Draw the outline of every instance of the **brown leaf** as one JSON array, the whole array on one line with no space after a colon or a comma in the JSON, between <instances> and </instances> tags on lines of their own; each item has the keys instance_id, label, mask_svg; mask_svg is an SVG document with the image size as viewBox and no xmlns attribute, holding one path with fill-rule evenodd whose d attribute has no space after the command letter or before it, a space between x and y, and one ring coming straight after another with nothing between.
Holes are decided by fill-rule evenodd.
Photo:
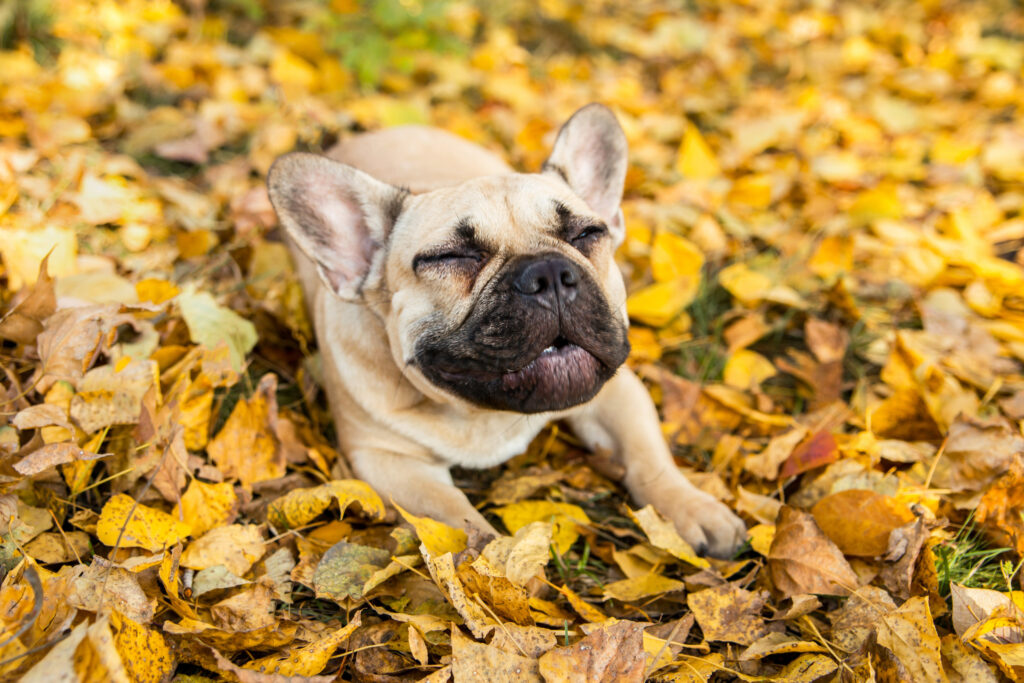
<instances>
[{"instance_id":1,"label":"brown leaf","mask_svg":"<svg viewBox=\"0 0 1024 683\"><path fill-rule=\"evenodd\" d=\"M37 429L44 426L55 425L67 428L73 432L74 428L68 421L66 411L60 406L48 403L44 403L31 406L20 411L12 418L11 423L14 427L20 430Z\"/></svg>"},{"instance_id":2,"label":"brown leaf","mask_svg":"<svg viewBox=\"0 0 1024 683\"><path fill-rule=\"evenodd\" d=\"M47 266L49 255L48 253L40 263L39 272L36 282L29 288L22 291L18 301L14 305L0 320L0 338L8 339L17 343L26 344L32 343L44 328L43 321L55 312L56 306L55 281L48 273Z\"/></svg>"},{"instance_id":3,"label":"brown leaf","mask_svg":"<svg viewBox=\"0 0 1024 683\"><path fill-rule=\"evenodd\" d=\"M70 442L46 445L30 453L14 465L14 469L21 474L28 476L40 473L55 466L77 461L90 461L109 456L112 454L98 454L87 451Z\"/></svg>"},{"instance_id":4,"label":"brown leaf","mask_svg":"<svg viewBox=\"0 0 1024 683\"><path fill-rule=\"evenodd\" d=\"M121 363L104 365L90 370L77 382L77 393L71 400L70 414L86 433L93 433L106 426L134 424L138 422L142 409L142 400L147 391L157 383L159 371L156 363L148 360L133 360L125 364Z\"/></svg>"},{"instance_id":5,"label":"brown leaf","mask_svg":"<svg viewBox=\"0 0 1024 683\"><path fill-rule=\"evenodd\" d=\"M940 640L934 626L927 599L923 597L914 597L897 609L881 617L877 626L877 646L888 649L895 658L895 662L887 658L879 658L876 667L883 676L897 673L902 678L906 676L905 680L944 683L948 680L942 665Z\"/></svg>"},{"instance_id":6,"label":"brown leaf","mask_svg":"<svg viewBox=\"0 0 1024 683\"><path fill-rule=\"evenodd\" d=\"M214 625L227 631L246 632L275 626L277 621L273 615L273 592L269 586L257 583L246 587L236 594L213 605L210 610Z\"/></svg>"},{"instance_id":7,"label":"brown leaf","mask_svg":"<svg viewBox=\"0 0 1024 683\"><path fill-rule=\"evenodd\" d=\"M874 631L881 617L896 609L896 604L885 590L874 586L862 586L852 593L842 607L828 615L832 625L832 639L841 650L850 653L858 651Z\"/></svg>"},{"instance_id":8,"label":"brown leaf","mask_svg":"<svg viewBox=\"0 0 1024 683\"><path fill-rule=\"evenodd\" d=\"M950 427L945 448L935 467L932 485L957 491L979 491L985 489L1010 468L1014 455L1024 453L1024 437L1004 418L995 418L985 421L963 418L955 421Z\"/></svg>"},{"instance_id":9,"label":"brown leaf","mask_svg":"<svg viewBox=\"0 0 1024 683\"><path fill-rule=\"evenodd\" d=\"M825 364L843 361L849 341L849 333L843 327L814 318L808 318L805 324L805 335L808 346L819 362Z\"/></svg>"},{"instance_id":10,"label":"brown leaf","mask_svg":"<svg viewBox=\"0 0 1024 683\"><path fill-rule=\"evenodd\" d=\"M599 683L638 682L643 681L646 662L643 647L643 624L630 621L616 621L598 626L582 639L570 647L557 648L542 655L538 661L540 673L544 681L551 683Z\"/></svg>"},{"instance_id":11,"label":"brown leaf","mask_svg":"<svg viewBox=\"0 0 1024 683\"><path fill-rule=\"evenodd\" d=\"M101 612L105 607L115 609L122 614L141 624L149 623L154 615L156 601L146 595L135 575L124 569L110 565L110 563L96 556L90 566L76 568L78 575L71 582L67 599L70 604L89 612Z\"/></svg>"},{"instance_id":12,"label":"brown leaf","mask_svg":"<svg viewBox=\"0 0 1024 683\"><path fill-rule=\"evenodd\" d=\"M780 511L775 533L768 556L768 572L775 588L784 598L802 593L847 595L856 589L859 583L858 578L837 547L825 536L809 513L784 505Z\"/></svg>"},{"instance_id":13,"label":"brown leaf","mask_svg":"<svg viewBox=\"0 0 1024 683\"><path fill-rule=\"evenodd\" d=\"M993 483L984 493L976 509L975 520L1003 536L1014 547L1018 554L1024 553L1024 486L1024 457L1015 454L1009 471Z\"/></svg>"},{"instance_id":14,"label":"brown leaf","mask_svg":"<svg viewBox=\"0 0 1024 683\"><path fill-rule=\"evenodd\" d=\"M915 521L893 530L890 535L885 557L886 562L877 577L894 596L904 599L911 595L911 585L918 560L930 534L929 528L923 518L917 518Z\"/></svg>"},{"instance_id":15,"label":"brown leaf","mask_svg":"<svg viewBox=\"0 0 1024 683\"><path fill-rule=\"evenodd\" d=\"M132 316L120 312L120 304L100 304L60 310L46 320L45 327L36 340L42 367L37 371L41 376L36 385L38 391L45 393L55 381L64 380L76 384L101 351L110 347L117 327L132 320Z\"/></svg>"},{"instance_id":16,"label":"brown leaf","mask_svg":"<svg viewBox=\"0 0 1024 683\"><path fill-rule=\"evenodd\" d=\"M689 594L687 602L701 628L706 640L731 642L743 645L749 645L768 633L767 625L760 614L768 598L767 592L756 593L742 589L730 583Z\"/></svg>"},{"instance_id":17,"label":"brown leaf","mask_svg":"<svg viewBox=\"0 0 1024 683\"><path fill-rule=\"evenodd\" d=\"M452 673L455 681L492 681L496 683L527 683L532 681L541 682L540 671L536 660L507 652L493 645L487 645L475 642L462 634L454 625L451 632L452 655Z\"/></svg>"},{"instance_id":18,"label":"brown leaf","mask_svg":"<svg viewBox=\"0 0 1024 683\"><path fill-rule=\"evenodd\" d=\"M747 456L744 465L745 469L756 476L773 482L778 476L780 466L789 459L794 450L807 434L807 430L802 427L796 427L772 439L760 454Z\"/></svg>"}]
</instances>

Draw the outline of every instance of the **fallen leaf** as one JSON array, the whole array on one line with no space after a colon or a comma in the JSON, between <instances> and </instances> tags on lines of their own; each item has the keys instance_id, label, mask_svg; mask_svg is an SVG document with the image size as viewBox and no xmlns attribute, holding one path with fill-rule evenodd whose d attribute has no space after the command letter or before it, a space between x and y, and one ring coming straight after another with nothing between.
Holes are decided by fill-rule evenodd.
<instances>
[{"instance_id":1,"label":"fallen leaf","mask_svg":"<svg viewBox=\"0 0 1024 683\"><path fill-rule=\"evenodd\" d=\"M452 673L454 680L463 680L467 681L482 680L492 681L496 683L541 681L537 660L509 653L495 646L477 643L461 634L457 628L453 627L451 635L452 651Z\"/></svg>"},{"instance_id":2,"label":"fallen leaf","mask_svg":"<svg viewBox=\"0 0 1024 683\"><path fill-rule=\"evenodd\" d=\"M910 599L897 609L880 617L877 627L877 645L886 648L894 655L899 666L898 671L905 672L913 681L948 681L941 662L941 645L929 610L927 597L916 597ZM884 673L889 673L889 663L880 668Z\"/></svg>"},{"instance_id":3,"label":"fallen leaf","mask_svg":"<svg viewBox=\"0 0 1024 683\"><path fill-rule=\"evenodd\" d=\"M849 653L858 651L874 631L882 616L896 610L896 605L891 596L883 589L873 586L863 586L852 592L843 606L829 615L832 625L832 636L836 644L842 650Z\"/></svg>"},{"instance_id":4,"label":"fallen leaf","mask_svg":"<svg viewBox=\"0 0 1024 683\"><path fill-rule=\"evenodd\" d=\"M839 550L822 532L810 514L785 505L781 509L767 559L769 575L776 590L786 597L804 593L839 595L848 595L858 587L860 581Z\"/></svg>"},{"instance_id":5,"label":"fallen leaf","mask_svg":"<svg viewBox=\"0 0 1024 683\"><path fill-rule=\"evenodd\" d=\"M817 502L811 511L818 526L845 555L876 557L885 553L888 546L890 533L895 529L914 520L914 515L904 506L887 496L863 489L849 489L826 496Z\"/></svg>"},{"instance_id":6,"label":"fallen leaf","mask_svg":"<svg viewBox=\"0 0 1024 683\"><path fill-rule=\"evenodd\" d=\"M520 501L493 510L502 520L509 532L514 534L526 525L539 521L553 523L553 541L555 550L561 555L568 551L579 536L576 526L577 521L588 525L591 521L581 507L572 504L546 501Z\"/></svg>"},{"instance_id":7,"label":"fallen leaf","mask_svg":"<svg viewBox=\"0 0 1024 683\"><path fill-rule=\"evenodd\" d=\"M363 516L379 520L385 515L384 503L373 489L366 483L358 480L335 480L317 487L294 490L273 501L268 509L268 521L278 529L292 529L304 526L320 515L333 501L337 501L339 509L339 517L343 517L350 505L358 504Z\"/></svg>"},{"instance_id":8,"label":"fallen leaf","mask_svg":"<svg viewBox=\"0 0 1024 683\"><path fill-rule=\"evenodd\" d=\"M89 462L109 456L111 454L98 454L87 451L71 442L45 445L31 452L12 467L22 475L31 475L40 473L57 466L73 462Z\"/></svg>"},{"instance_id":9,"label":"fallen leaf","mask_svg":"<svg viewBox=\"0 0 1024 683\"><path fill-rule=\"evenodd\" d=\"M345 626L303 647L296 648L291 651L267 656L244 664L243 668L267 674L273 674L281 676L313 676L322 672L335 652L361 624L362 613L357 613Z\"/></svg>"},{"instance_id":10,"label":"fallen leaf","mask_svg":"<svg viewBox=\"0 0 1024 683\"><path fill-rule=\"evenodd\" d=\"M154 552L172 546L190 535L192 529L187 523L180 521L164 512L139 504L127 494L117 494L104 505L97 523L97 536L101 542L109 546L128 547L138 547Z\"/></svg>"},{"instance_id":11,"label":"fallen leaf","mask_svg":"<svg viewBox=\"0 0 1024 683\"><path fill-rule=\"evenodd\" d=\"M768 633L767 625L760 613L769 595L765 592L756 593L742 589L729 583L715 587L690 593L687 598L687 603L696 618L706 640L731 642L749 646Z\"/></svg>"},{"instance_id":12,"label":"fallen leaf","mask_svg":"<svg viewBox=\"0 0 1024 683\"><path fill-rule=\"evenodd\" d=\"M213 350L222 343L226 344L229 350L233 369L238 373L242 370L246 356L256 344L258 337L255 326L230 309L220 306L209 293L186 290L179 294L176 300L189 330L192 341Z\"/></svg>"},{"instance_id":13,"label":"fallen leaf","mask_svg":"<svg viewBox=\"0 0 1024 683\"><path fill-rule=\"evenodd\" d=\"M703 568L709 567L710 563L706 559L699 557L691 546L679 536L674 524L663 517L650 505L636 511L627 508L630 517L644 532L654 546L665 550L675 557L684 561L693 566Z\"/></svg>"},{"instance_id":14,"label":"fallen leaf","mask_svg":"<svg viewBox=\"0 0 1024 683\"><path fill-rule=\"evenodd\" d=\"M600 624L572 646L553 649L542 655L537 662L544 681L550 682L559 681L584 683L595 682L644 681L646 659L643 648L643 624L630 621L616 621Z\"/></svg>"},{"instance_id":15,"label":"fallen leaf","mask_svg":"<svg viewBox=\"0 0 1024 683\"><path fill-rule=\"evenodd\" d=\"M286 473L284 462L271 428L271 420L276 418L277 409L275 395L277 383L274 374L267 374L261 378L258 388L251 398L238 401L224 426L206 447L210 457L226 478L237 478L245 488L255 483L281 477Z\"/></svg>"},{"instance_id":16,"label":"fallen leaf","mask_svg":"<svg viewBox=\"0 0 1024 683\"><path fill-rule=\"evenodd\" d=\"M234 524L213 528L187 546L181 556L180 565L194 569L204 569L221 564L237 576L244 576L255 562L261 558L265 551L265 543L260 525L246 525Z\"/></svg>"},{"instance_id":17,"label":"fallen leaf","mask_svg":"<svg viewBox=\"0 0 1024 683\"><path fill-rule=\"evenodd\" d=\"M182 518L191 528L192 534L198 537L214 528L230 524L238 514L239 501L232 485L225 482L212 484L196 479L192 479L173 512L174 516ZM272 514L268 510L268 517Z\"/></svg>"},{"instance_id":18,"label":"fallen leaf","mask_svg":"<svg viewBox=\"0 0 1024 683\"><path fill-rule=\"evenodd\" d=\"M465 531L453 528L439 521L424 517L417 517L407 512L399 506L394 505L401 515L415 530L418 537L429 554L435 557L449 553L457 553L465 550L467 543L467 536Z\"/></svg>"},{"instance_id":19,"label":"fallen leaf","mask_svg":"<svg viewBox=\"0 0 1024 683\"><path fill-rule=\"evenodd\" d=\"M339 601L350 598L356 601L364 596L364 587L374 572L383 568L391 558L391 554L387 550L369 547L342 541L331 547L324 555L317 566L313 577L314 587L319 597L328 597Z\"/></svg>"},{"instance_id":20,"label":"fallen leaf","mask_svg":"<svg viewBox=\"0 0 1024 683\"><path fill-rule=\"evenodd\" d=\"M642 576L629 578L604 584L603 588L605 601L612 598L627 602L634 602L670 592L682 591L685 587L684 583L658 574L650 573Z\"/></svg>"}]
</instances>

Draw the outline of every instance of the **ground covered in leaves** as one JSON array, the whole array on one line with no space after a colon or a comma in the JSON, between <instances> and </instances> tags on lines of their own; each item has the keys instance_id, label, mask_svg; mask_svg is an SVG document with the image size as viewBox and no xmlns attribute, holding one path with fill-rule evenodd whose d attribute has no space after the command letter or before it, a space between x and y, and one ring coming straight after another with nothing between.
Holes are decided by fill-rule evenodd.
<instances>
[{"instance_id":1,"label":"ground covered in leaves","mask_svg":"<svg viewBox=\"0 0 1024 683\"><path fill-rule=\"evenodd\" d=\"M1015 2L696 2L547 0L537 3L346 1L27 0L0 8L0 435L0 676L6 680L179 681L408 680L841 680L1024 681L1024 606L1019 560L1024 549L1024 110L1024 13ZM523 455L493 471L456 473L484 514L512 535L489 542L394 509L351 475L334 443L309 327L262 181L273 158L295 148L320 150L355 131L409 122L431 122L499 151L522 169L537 170L561 121L590 100L614 107L632 146L625 205L628 235L619 257L630 286L632 365L649 384L680 466L748 521L749 544L729 562L699 559L653 509L632 510L608 463L596 462L555 425Z\"/></svg>"}]
</instances>

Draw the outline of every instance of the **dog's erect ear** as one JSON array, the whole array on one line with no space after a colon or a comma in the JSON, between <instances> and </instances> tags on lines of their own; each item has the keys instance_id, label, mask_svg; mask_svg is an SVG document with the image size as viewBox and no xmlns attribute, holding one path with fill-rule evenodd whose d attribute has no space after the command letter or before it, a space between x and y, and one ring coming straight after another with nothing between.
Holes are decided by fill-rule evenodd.
<instances>
[{"instance_id":1,"label":"dog's erect ear","mask_svg":"<svg viewBox=\"0 0 1024 683\"><path fill-rule=\"evenodd\" d=\"M364 279L371 269L374 255L386 240L402 208L407 191L379 181L352 167L315 154L293 153L279 158L270 169L267 182L271 201L283 226L297 246L318 265L320 276L342 299L357 299Z\"/></svg>"},{"instance_id":2,"label":"dog's erect ear","mask_svg":"<svg viewBox=\"0 0 1024 683\"><path fill-rule=\"evenodd\" d=\"M617 246L624 238L624 222L620 206L627 167L627 140L615 116L605 105L594 103L579 109L561 128L550 156L543 166L542 172L558 174L605 221Z\"/></svg>"}]
</instances>

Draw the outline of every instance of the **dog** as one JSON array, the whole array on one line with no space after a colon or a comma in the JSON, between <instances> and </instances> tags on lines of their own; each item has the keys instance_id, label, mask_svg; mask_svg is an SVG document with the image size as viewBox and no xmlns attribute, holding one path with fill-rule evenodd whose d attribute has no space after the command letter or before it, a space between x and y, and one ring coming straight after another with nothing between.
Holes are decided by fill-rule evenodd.
<instances>
[{"instance_id":1,"label":"dog","mask_svg":"<svg viewBox=\"0 0 1024 683\"><path fill-rule=\"evenodd\" d=\"M589 448L611 453L624 471L622 481L638 505L652 505L675 524L681 536L702 554L730 557L746 537L745 525L724 504L693 486L675 466L662 434L655 406L639 378L623 365L629 351L624 280L612 256L625 235L620 205L627 167L627 140L612 111L593 103L577 111L559 131L551 153L539 173L516 173L493 153L440 129L409 125L360 135L336 145L326 156L295 152L276 159L268 175L269 194L284 231L309 306L323 360L324 382L342 447L358 477L411 513L495 535L496 531L453 483L450 467L485 468L519 455L550 420L563 420Z\"/></svg>"}]
</instances>

